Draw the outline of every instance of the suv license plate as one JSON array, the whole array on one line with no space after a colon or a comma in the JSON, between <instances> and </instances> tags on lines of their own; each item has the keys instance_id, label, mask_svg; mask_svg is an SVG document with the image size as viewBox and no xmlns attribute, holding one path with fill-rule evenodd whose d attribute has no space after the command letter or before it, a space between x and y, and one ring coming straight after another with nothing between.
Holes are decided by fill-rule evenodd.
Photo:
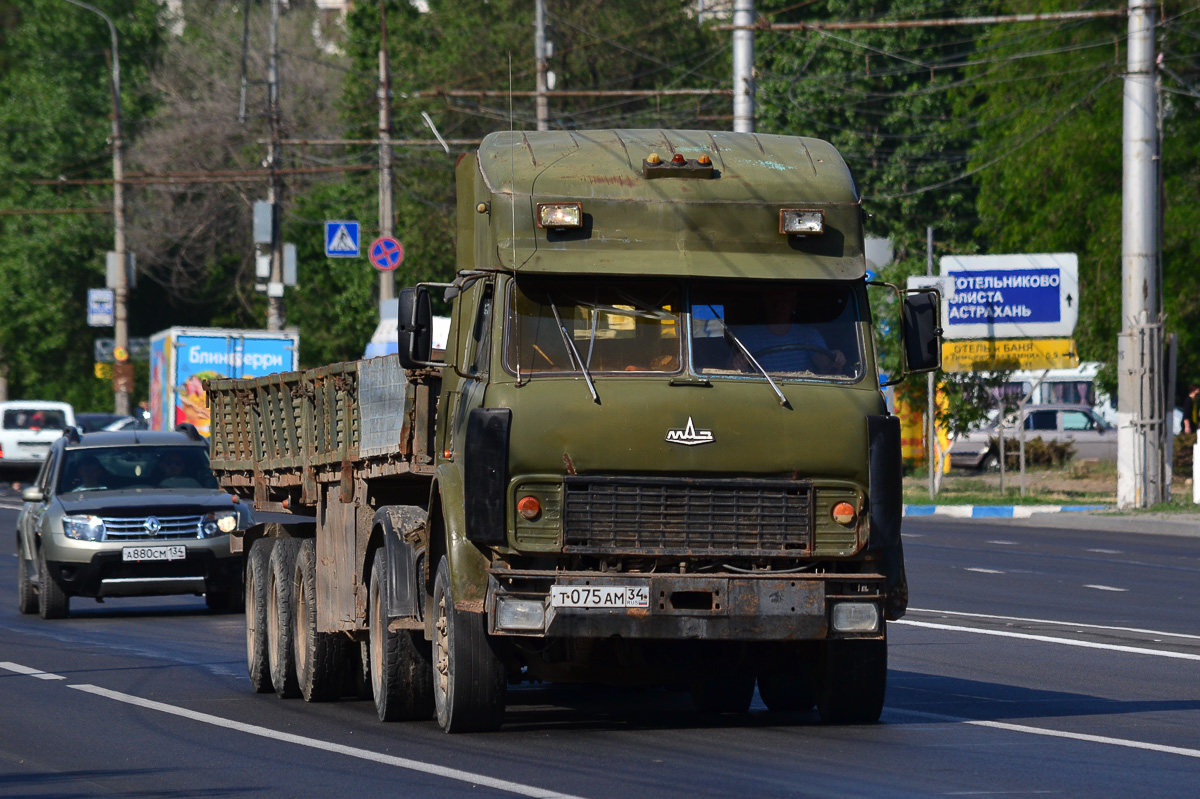
<instances>
[{"instance_id":1,"label":"suv license plate","mask_svg":"<svg viewBox=\"0 0 1200 799\"><path fill-rule=\"evenodd\" d=\"M620 608L627 607L644 608L649 606L649 588L628 586L571 586L555 585L551 587L550 598L551 607L601 608Z\"/></svg>"},{"instance_id":2,"label":"suv license plate","mask_svg":"<svg viewBox=\"0 0 1200 799\"><path fill-rule=\"evenodd\" d=\"M186 547L182 545L173 545L171 546L136 546L122 547L122 561L169 561L186 559Z\"/></svg>"}]
</instances>

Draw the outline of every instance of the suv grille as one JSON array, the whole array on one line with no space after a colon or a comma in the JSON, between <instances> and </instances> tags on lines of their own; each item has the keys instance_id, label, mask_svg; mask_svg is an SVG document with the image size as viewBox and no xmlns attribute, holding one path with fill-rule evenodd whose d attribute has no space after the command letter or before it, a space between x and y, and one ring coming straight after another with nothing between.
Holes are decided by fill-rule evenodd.
<instances>
[{"instance_id":1,"label":"suv grille","mask_svg":"<svg viewBox=\"0 0 1200 799\"><path fill-rule=\"evenodd\" d=\"M604 554L608 553L702 555L796 556L811 553L812 507L812 485L806 481L711 480L568 477L564 480L565 497L564 522L566 552Z\"/></svg>"},{"instance_id":2,"label":"suv grille","mask_svg":"<svg viewBox=\"0 0 1200 799\"><path fill-rule=\"evenodd\" d=\"M199 538L199 526L203 517L199 515L181 516L101 517L105 527L105 541L130 541L192 539ZM150 532L155 525L149 521L155 519L159 529L155 533Z\"/></svg>"}]
</instances>

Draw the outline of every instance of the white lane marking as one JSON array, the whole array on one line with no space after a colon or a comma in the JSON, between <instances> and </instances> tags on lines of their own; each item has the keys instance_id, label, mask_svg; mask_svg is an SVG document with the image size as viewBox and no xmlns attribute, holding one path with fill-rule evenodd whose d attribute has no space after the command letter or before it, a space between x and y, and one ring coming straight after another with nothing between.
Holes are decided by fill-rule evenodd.
<instances>
[{"instance_id":1,"label":"white lane marking","mask_svg":"<svg viewBox=\"0 0 1200 799\"><path fill-rule=\"evenodd\" d=\"M1129 590L1123 588L1094 584L1085 584L1083 587L1097 590L1113 592L1126 592Z\"/></svg>"},{"instance_id":2,"label":"white lane marking","mask_svg":"<svg viewBox=\"0 0 1200 799\"><path fill-rule=\"evenodd\" d=\"M966 612L915 608L909 608L910 612L936 614L969 618L977 618L1007 621L1014 621L1053 625L1067 626L1075 628L1082 627L1091 629L1140 633L1150 635L1196 640L1200 641L1200 635L1175 633L1139 628L1090 624L1072 621L1063 621Z\"/></svg>"},{"instance_id":3,"label":"white lane marking","mask_svg":"<svg viewBox=\"0 0 1200 799\"><path fill-rule=\"evenodd\" d=\"M1123 554L1119 550L1096 548L1084 550L1092 553L1103 554L1109 554L1114 555Z\"/></svg>"},{"instance_id":4,"label":"white lane marking","mask_svg":"<svg viewBox=\"0 0 1200 799\"><path fill-rule=\"evenodd\" d=\"M1061 731L1010 723L963 718L912 710L889 708L885 712L918 717L936 721L965 724L1028 734L1070 739L1093 743L1099 743L1196 758L1200 758L1200 750L1111 737Z\"/></svg>"},{"instance_id":5,"label":"white lane marking","mask_svg":"<svg viewBox=\"0 0 1200 799\"><path fill-rule=\"evenodd\" d=\"M903 619L891 623L925 628L1022 639L1086 648L1146 655L1168 658L1200 661L1200 654L1181 653L1137 647L1099 643L1017 632L982 629L959 626L914 621Z\"/></svg>"},{"instance_id":6,"label":"white lane marking","mask_svg":"<svg viewBox=\"0 0 1200 799\"><path fill-rule=\"evenodd\" d=\"M538 799L579 799L579 797L488 776L436 765L287 733L190 710L86 684L75 684L66 687L144 708L269 739L383 764Z\"/></svg>"},{"instance_id":7,"label":"white lane marking","mask_svg":"<svg viewBox=\"0 0 1200 799\"><path fill-rule=\"evenodd\" d=\"M1017 542L1005 540L993 540L985 542L993 545L1010 546L1016 546Z\"/></svg>"},{"instance_id":8,"label":"white lane marking","mask_svg":"<svg viewBox=\"0 0 1200 799\"><path fill-rule=\"evenodd\" d=\"M0 662L0 668L20 674L46 680L62 680L66 677L10 662Z\"/></svg>"},{"instance_id":9,"label":"white lane marking","mask_svg":"<svg viewBox=\"0 0 1200 799\"><path fill-rule=\"evenodd\" d=\"M987 574L1004 574L1005 572L997 570L988 569L975 567L967 567L964 571Z\"/></svg>"}]
</instances>

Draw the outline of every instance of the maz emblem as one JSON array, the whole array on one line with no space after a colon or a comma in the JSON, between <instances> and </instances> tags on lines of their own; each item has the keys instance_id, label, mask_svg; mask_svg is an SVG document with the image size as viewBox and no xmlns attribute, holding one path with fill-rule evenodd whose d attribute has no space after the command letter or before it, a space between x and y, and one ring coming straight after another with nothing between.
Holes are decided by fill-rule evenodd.
<instances>
[{"instance_id":1,"label":"maz emblem","mask_svg":"<svg viewBox=\"0 0 1200 799\"><path fill-rule=\"evenodd\" d=\"M683 430L675 429L668 430L665 440L670 443L675 443L690 446L711 443L715 440L711 430L696 430L692 419L690 416L686 425Z\"/></svg>"}]
</instances>

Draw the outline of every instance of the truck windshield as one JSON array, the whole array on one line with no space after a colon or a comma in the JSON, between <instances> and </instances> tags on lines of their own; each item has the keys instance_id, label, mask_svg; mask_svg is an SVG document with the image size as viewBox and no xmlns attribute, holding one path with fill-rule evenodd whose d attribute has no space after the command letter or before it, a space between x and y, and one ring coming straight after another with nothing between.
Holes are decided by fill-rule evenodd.
<instances>
[{"instance_id":1,"label":"truck windshield","mask_svg":"<svg viewBox=\"0 0 1200 799\"><path fill-rule=\"evenodd\" d=\"M686 359L683 340L687 337L694 373L709 376L746 377L766 373L773 379L857 380L863 374L860 310L851 285L825 282L697 281L684 284L661 281L607 279L603 281L522 277L513 282L509 302L512 309L505 347L506 368L519 375L555 373L679 373ZM682 336L685 309L690 308L690 337Z\"/></svg>"},{"instance_id":2,"label":"truck windshield","mask_svg":"<svg viewBox=\"0 0 1200 799\"><path fill-rule=\"evenodd\" d=\"M767 373L776 378L858 379L863 372L858 305L850 285L819 282L707 282L694 283L691 293L691 338L695 372L706 375L743 375Z\"/></svg>"},{"instance_id":3,"label":"truck windshield","mask_svg":"<svg viewBox=\"0 0 1200 799\"><path fill-rule=\"evenodd\" d=\"M680 287L669 283L646 281L601 281L553 280L525 278L514 282L510 303L514 310L506 346L506 367L516 374L567 372L611 373L616 372L674 373L681 370L682 357Z\"/></svg>"}]
</instances>

